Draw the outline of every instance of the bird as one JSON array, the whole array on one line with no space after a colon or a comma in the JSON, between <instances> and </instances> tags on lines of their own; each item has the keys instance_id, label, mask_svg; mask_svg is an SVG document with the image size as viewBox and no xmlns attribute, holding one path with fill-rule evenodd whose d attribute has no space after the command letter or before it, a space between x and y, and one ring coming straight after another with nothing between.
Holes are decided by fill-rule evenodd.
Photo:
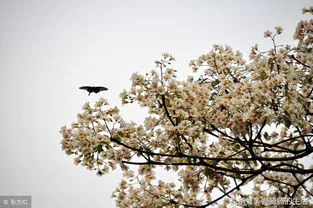
<instances>
[{"instance_id":1,"label":"bird","mask_svg":"<svg viewBox=\"0 0 313 208\"><path fill-rule=\"evenodd\" d=\"M95 93L99 93L100 91L104 91L108 90L108 88L101 86L82 86L78 88L84 90L85 90L89 93L88 96L93 92Z\"/></svg>"}]
</instances>

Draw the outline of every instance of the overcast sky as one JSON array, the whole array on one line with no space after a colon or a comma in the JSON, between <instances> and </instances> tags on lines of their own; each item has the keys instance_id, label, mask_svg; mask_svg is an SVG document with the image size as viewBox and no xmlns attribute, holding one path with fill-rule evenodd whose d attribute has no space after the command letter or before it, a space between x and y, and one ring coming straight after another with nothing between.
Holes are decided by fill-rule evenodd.
<instances>
[{"instance_id":1,"label":"overcast sky","mask_svg":"<svg viewBox=\"0 0 313 208\"><path fill-rule=\"evenodd\" d=\"M120 106L122 115L126 120L142 121L146 111L136 107L121 107L119 93L130 86L130 77L132 73L149 71L154 68L154 60L158 59L163 52L168 52L176 57L177 62L174 66L183 77L192 71L188 67L188 61L208 52L213 44L227 44L241 51L247 57L251 46L258 43L262 49L270 47L270 40L262 38L264 31L279 25L285 29L278 42L282 44L293 43L292 36L298 20L309 17L302 15L302 8L312 6L312 0L306 0L218 1L202 0L178 1L122 1L112 0L86 1L4 0L0 0L0 130L0 195L31 195L33 207L60 208L70 207L81 208L91 207L96 208L111 208L116 207L110 197L121 178L119 171L100 177L80 166L74 166L72 158L65 155L60 146L61 137L59 130L61 126L70 124L76 120L76 115L86 101L93 101L104 95L112 105ZM82 85L102 85L108 87L110 91L87 97L87 93L77 89Z\"/></svg>"}]
</instances>

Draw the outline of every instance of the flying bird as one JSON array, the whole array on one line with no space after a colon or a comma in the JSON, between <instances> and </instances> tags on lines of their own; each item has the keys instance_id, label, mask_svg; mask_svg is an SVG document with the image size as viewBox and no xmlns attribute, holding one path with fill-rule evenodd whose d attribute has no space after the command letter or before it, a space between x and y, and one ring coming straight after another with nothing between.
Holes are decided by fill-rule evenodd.
<instances>
[{"instance_id":1,"label":"flying bird","mask_svg":"<svg viewBox=\"0 0 313 208\"><path fill-rule=\"evenodd\" d=\"M108 88L100 86L81 86L83 87L79 87L79 89L85 90L90 94L88 94L89 96L92 92L96 93L99 93L100 91L104 91L108 90Z\"/></svg>"}]
</instances>

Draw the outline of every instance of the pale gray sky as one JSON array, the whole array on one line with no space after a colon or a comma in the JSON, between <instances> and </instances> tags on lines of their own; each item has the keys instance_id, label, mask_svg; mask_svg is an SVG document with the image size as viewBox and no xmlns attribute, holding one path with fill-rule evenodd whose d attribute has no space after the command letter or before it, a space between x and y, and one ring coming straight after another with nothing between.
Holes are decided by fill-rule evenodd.
<instances>
[{"instance_id":1,"label":"pale gray sky","mask_svg":"<svg viewBox=\"0 0 313 208\"><path fill-rule=\"evenodd\" d=\"M247 57L251 46L257 43L263 48L270 47L270 41L263 38L263 32L278 25L282 26L285 30L278 42L283 44L292 42L292 37L297 21L308 17L302 15L302 8L313 5L311 0L220 1L207 0L171 1L131 1L103 0L99 1L61 0L0 0L0 91L1 95L0 110L0 195L32 195L33 207L56 208L74 207L115 208L110 196L121 177L119 171L100 177L82 167L74 165L72 159L61 151L59 130L62 125L69 125L76 119L76 115L86 101L93 101L102 96L108 99L112 105L122 106L118 95L125 88L130 86L129 78L133 72L145 72L153 69L155 60L164 52L169 52L177 58L176 68L183 77L189 72L188 61L210 50L212 44L227 44L241 51ZM126 120L143 121L144 110L135 107L122 107L122 114ZM107 92L87 97L87 93L77 89L79 85L103 85L109 88Z\"/></svg>"}]
</instances>

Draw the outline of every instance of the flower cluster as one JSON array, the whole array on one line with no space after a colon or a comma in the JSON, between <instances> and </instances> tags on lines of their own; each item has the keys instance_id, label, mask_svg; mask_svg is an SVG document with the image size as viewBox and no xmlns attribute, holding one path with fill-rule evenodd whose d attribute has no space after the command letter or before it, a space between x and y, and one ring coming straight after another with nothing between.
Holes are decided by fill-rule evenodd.
<instances>
[{"instance_id":1,"label":"flower cluster","mask_svg":"<svg viewBox=\"0 0 313 208\"><path fill-rule=\"evenodd\" d=\"M63 150L69 155L75 154L74 162L76 165L80 164L91 170L97 170L98 175L103 175L104 173L108 173L109 169L115 169L117 164L123 159L130 159L129 150L119 147L112 143L110 138L116 134L115 127L109 128L113 125L119 124L119 125L123 124L123 121L119 115L119 111L116 107L112 108L108 108L109 103L104 99L102 98L95 103L93 107L87 102L83 107L83 112L77 115L77 122L71 124L71 128L67 128L66 126L62 127L60 132L64 138L61 142ZM107 109L103 108L107 107Z\"/></svg>"}]
</instances>

